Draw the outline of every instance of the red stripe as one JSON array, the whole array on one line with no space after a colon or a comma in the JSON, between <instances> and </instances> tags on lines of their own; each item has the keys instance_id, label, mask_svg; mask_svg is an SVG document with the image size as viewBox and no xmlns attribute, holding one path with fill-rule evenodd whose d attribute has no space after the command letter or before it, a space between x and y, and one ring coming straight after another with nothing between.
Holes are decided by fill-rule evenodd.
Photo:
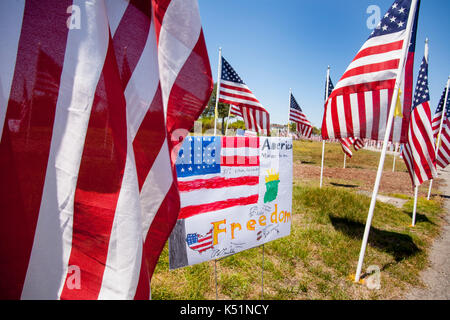
<instances>
[{"instance_id":1,"label":"red stripe","mask_svg":"<svg viewBox=\"0 0 450 320\"><path fill-rule=\"evenodd\" d=\"M75 194L73 219L72 248L69 260L69 265L76 265L80 267L83 278L83 284L79 290L72 290L64 286L61 295L61 299L97 299L100 290L107 257L110 236L123 176L126 158L127 140L126 105L115 58L111 38L101 76L97 88L92 108L83 151ZM102 139L98 139L98 132L104 132L108 132L105 145ZM105 104L107 108L105 113Z\"/></svg>"},{"instance_id":2,"label":"red stripe","mask_svg":"<svg viewBox=\"0 0 450 320\"><path fill-rule=\"evenodd\" d=\"M337 108L337 103L336 99L332 99L331 102L331 118L332 122L331 124L333 128L334 137L340 137L341 131L340 132L339 118L340 114L339 116Z\"/></svg>"},{"instance_id":3,"label":"red stripe","mask_svg":"<svg viewBox=\"0 0 450 320\"><path fill-rule=\"evenodd\" d=\"M414 52L408 52L407 60L405 66L404 92L403 109L403 115L401 135L400 142L405 144L408 140L408 130L412 104L413 82L413 72L414 56Z\"/></svg>"},{"instance_id":4,"label":"red stripe","mask_svg":"<svg viewBox=\"0 0 450 320\"><path fill-rule=\"evenodd\" d=\"M385 89L390 89L394 88L395 84L395 79L391 79L389 80L377 81L373 82L369 82L353 85L351 85L339 88L333 90L332 95L331 93L330 98L334 98L334 97L346 94L349 94L361 92L374 91Z\"/></svg>"},{"instance_id":5,"label":"red stripe","mask_svg":"<svg viewBox=\"0 0 450 320\"><path fill-rule=\"evenodd\" d=\"M258 166L260 165L259 156L239 156L236 155L232 156L221 156L221 165L224 166L230 167L253 166Z\"/></svg>"},{"instance_id":6,"label":"red stripe","mask_svg":"<svg viewBox=\"0 0 450 320\"><path fill-rule=\"evenodd\" d=\"M353 123L351 107L350 95L344 95L343 98L343 103L345 115L346 123L347 136L353 136L354 134L353 127Z\"/></svg>"},{"instance_id":7,"label":"red stripe","mask_svg":"<svg viewBox=\"0 0 450 320\"><path fill-rule=\"evenodd\" d=\"M52 135L57 97L66 47L68 29L66 25L67 15L66 11L71 1L43 1L25 1L21 33L19 38L15 69L6 113L0 147L0 230L0 299L20 299L33 243L45 179ZM45 74L47 91L44 95L38 94L34 88ZM10 131L9 122L20 118L24 114L20 123L19 132ZM39 88L41 93L46 88ZM11 50L9 47L1 50Z\"/></svg>"},{"instance_id":8,"label":"red stripe","mask_svg":"<svg viewBox=\"0 0 450 320\"><path fill-rule=\"evenodd\" d=\"M242 87L229 85L222 82L221 81L220 87L223 88L232 90L239 91L246 93L253 94L249 89L243 88Z\"/></svg>"},{"instance_id":9,"label":"red stripe","mask_svg":"<svg viewBox=\"0 0 450 320\"><path fill-rule=\"evenodd\" d=\"M380 91L373 91L372 94L372 101L373 105L372 110L372 133L371 135L373 140L379 140L378 135L379 131L380 117ZM367 120L370 121L370 119Z\"/></svg>"},{"instance_id":10,"label":"red stripe","mask_svg":"<svg viewBox=\"0 0 450 320\"><path fill-rule=\"evenodd\" d=\"M222 148L254 148L259 149L259 138L257 137L223 137L222 136L221 143Z\"/></svg>"},{"instance_id":11,"label":"red stripe","mask_svg":"<svg viewBox=\"0 0 450 320\"><path fill-rule=\"evenodd\" d=\"M364 65L362 66L356 67L345 72L343 76L342 75L341 80L354 76L361 75L369 73L377 72L381 71L394 69L398 69L399 63L399 59L394 59L396 60L383 61L383 62Z\"/></svg>"},{"instance_id":12,"label":"red stripe","mask_svg":"<svg viewBox=\"0 0 450 320\"><path fill-rule=\"evenodd\" d=\"M359 92L357 93L358 107L359 121L360 133L360 137L363 138L369 138L371 137L367 137L366 130L367 132L366 119L366 111L365 100L365 96L364 92Z\"/></svg>"},{"instance_id":13,"label":"red stripe","mask_svg":"<svg viewBox=\"0 0 450 320\"><path fill-rule=\"evenodd\" d=\"M249 97L227 92L220 92L221 97L220 98L220 99L224 99L229 100L234 99L232 98L244 100L252 102L261 103L255 98ZM222 95L223 96L225 97L222 98Z\"/></svg>"},{"instance_id":14,"label":"red stripe","mask_svg":"<svg viewBox=\"0 0 450 320\"><path fill-rule=\"evenodd\" d=\"M248 104L244 102L239 102L232 100L225 99L221 97L219 98L219 102L221 102L231 104L240 107L245 107L251 109L263 111L263 112L267 112L264 108L252 104ZM247 112L249 112L248 110Z\"/></svg>"},{"instance_id":15,"label":"red stripe","mask_svg":"<svg viewBox=\"0 0 450 320\"><path fill-rule=\"evenodd\" d=\"M390 51L401 50L403 45L403 40L401 40L394 42L370 47L364 49L359 52L358 53L353 60L354 61L359 59L365 57L372 55L390 52Z\"/></svg>"},{"instance_id":16,"label":"red stripe","mask_svg":"<svg viewBox=\"0 0 450 320\"><path fill-rule=\"evenodd\" d=\"M232 178L228 178L218 177L210 179L202 179L191 181L178 181L179 191L182 192L189 192L194 190L203 189L210 189L230 187L245 185L257 185L259 182L259 176L244 176L246 177Z\"/></svg>"},{"instance_id":17,"label":"red stripe","mask_svg":"<svg viewBox=\"0 0 450 320\"><path fill-rule=\"evenodd\" d=\"M208 212L216 211L236 206L243 206L258 203L258 194L251 196L224 200L205 204L189 206L181 208L180 213L178 219L184 219L200 214Z\"/></svg>"}]
</instances>

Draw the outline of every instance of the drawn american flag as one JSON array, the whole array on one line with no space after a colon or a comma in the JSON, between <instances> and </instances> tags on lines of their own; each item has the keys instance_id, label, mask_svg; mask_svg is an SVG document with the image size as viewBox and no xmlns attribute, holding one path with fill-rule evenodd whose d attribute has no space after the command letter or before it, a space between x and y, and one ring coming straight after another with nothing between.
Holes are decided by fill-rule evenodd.
<instances>
[{"instance_id":1,"label":"drawn american flag","mask_svg":"<svg viewBox=\"0 0 450 320\"><path fill-rule=\"evenodd\" d=\"M406 141L412 95L412 78L417 22L418 4L415 11L410 13L410 9L414 0L397 0L389 9L357 54L335 87L325 104L325 110L322 127L322 135L324 139L337 138L356 137L377 140L383 140L385 134L388 115L392 99L397 99L393 96L395 81L398 73L402 71L401 82L401 97L403 117L394 119L393 128L390 137L390 141ZM403 47L409 45L405 68L399 65ZM414 20L411 35L407 28L409 15Z\"/></svg>"},{"instance_id":2,"label":"drawn american flag","mask_svg":"<svg viewBox=\"0 0 450 320\"><path fill-rule=\"evenodd\" d=\"M289 120L295 122L297 126L297 131L301 133L301 135L306 136L304 137L310 138L312 133L312 125L309 121L299 105L296 100L292 93L291 92L290 99L290 109Z\"/></svg>"},{"instance_id":3,"label":"drawn american flag","mask_svg":"<svg viewBox=\"0 0 450 320\"><path fill-rule=\"evenodd\" d=\"M187 235L186 240L187 243L190 248L201 253L208 250L213 248L212 231L214 230L211 228L209 232L204 235L201 235L197 233L192 233Z\"/></svg>"},{"instance_id":4,"label":"drawn american flag","mask_svg":"<svg viewBox=\"0 0 450 320\"><path fill-rule=\"evenodd\" d=\"M446 105L445 112L443 113L444 107L444 100L446 95L447 89L448 88L444 88L444 90L441 96L439 103L432 120L432 126L434 138L437 139L437 135L438 136L442 118L442 115L444 114L446 118L450 118L450 94L447 94L447 101ZM445 122L445 118L444 117L443 123Z\"/></svg>"},{"instance_id":5,"label":"drawn american flag","mask_svg":"<svg viewBox=\"0 0 450 320\"><path fill-rule=\"evenodd\" d=\"M246 129L258 132L259 134L270 135L270 118L269 114L232 67L224 57L222 57L222 68L221 73L219 102L228 103L232 105L230 112L231 114L243 117L245 123Z\"/></svg>"},{"instance_id":6,"label":"drawn american flag","mask_svg":"<svg viewBox=\"0 0 450 320\"><path fill-rule=\"evenodd\" d=\"M443 126L443 128L441 134L441 144L438 150L437 159L437 164L442 168L444 168L450 164L450 117L448 118L447 118Z\"/></svg>"},{"instance_id":7,"label":"drawn american flag","mask_svg":"<svg viewBox=\"0 0 450 320\"><path fill-rule=\"evenodd\" d=\"M13 2L0 2L0 26L9 33L2 37L0 73L0 164L0 257L1 299L149 299L150 293L149 284L154 268L178 215L179 197L171 153L176 144L171 138L176 129L190 129L208 101L212 88L211 72L196 0L98 1L45 0L35 1L18 0ZM68 28L68 10L75 3L80 10L81 28ZM75 290L66 284L72 273L70 266L78 266L81 277L81 287ZM9 124L25 111L27 124L11 130Z\"/></svg>"},{"instance_id":8,"label":"drawn american flag","mask_svg":"<svg viewBox=\"0 0 450 320\"><path fill-rule=\"evenodd\" d=\"M185 219L197 215L243 205L256 204L258 200L259 166L259 137L208 137L188 137L179 154L176 166L181 204L181 209L178 219ZM247 174L242 174L243 170Z\"/></svg>"},{"instance_id":9,"label":"drawn american flag","mask_svg":"<svg viewBox=\"0 0 450 320\"><path fill-rule=\"evenodd\" d=\"M436 153L434 143L433 132L431 122L431 113L429 104L428 71L428 58L424 57L421 64L416 87L415 92L408 133L408 142L403 145L402 151L402 155L410 175L413 186L417 186L428 180L432 179L437 176L436 167Z\"/></svg>"}]
</instances>

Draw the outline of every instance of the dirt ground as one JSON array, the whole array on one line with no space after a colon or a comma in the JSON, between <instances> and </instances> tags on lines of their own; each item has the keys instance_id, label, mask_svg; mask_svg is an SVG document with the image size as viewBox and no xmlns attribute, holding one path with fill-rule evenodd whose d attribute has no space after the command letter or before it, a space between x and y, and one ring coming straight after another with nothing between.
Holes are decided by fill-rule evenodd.
<instances>
[{"instance_id":1,"label":"dirt ground","mask_svg":"<svg viewBox=\"0 0 450 320\"><path fill-rule=\"evenodd\" d=\"M324 186L333 186L349 188L365 191L372 191L376 175L376 171L371 169L349 168L329 168L325 167L323 175L324 177ZM379 193L386 194L402 194L408 196L413 196L413 191L410 178L408 172L399 172L385 171L382 176ZM318 184L320 179L320 167L306 164L294 163L294 179ZM426 196L430 182L426 182L419 188L419 196ZM433 183L433 191L437 191L440 187L442 183L442 179L436 179Z\"/></svg>"}]
</instances>

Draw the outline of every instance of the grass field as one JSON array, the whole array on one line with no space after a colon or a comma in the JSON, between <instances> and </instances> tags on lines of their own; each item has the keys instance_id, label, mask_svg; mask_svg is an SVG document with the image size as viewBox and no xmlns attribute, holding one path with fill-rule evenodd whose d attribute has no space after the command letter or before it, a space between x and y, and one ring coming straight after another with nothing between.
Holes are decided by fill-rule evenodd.
<instances>
[{"instance_id":1,"label":"grass field","mask_svg":"<svg viewBox=\"0 0 450 320\"><path fill-rule=\"evenodd\" d=\"M310 180L294 175L293 198L293 222L290 236L265 244L264 255L264 299L386 299L399 298L411 286L421 285L419 274L427 265L428 251L433 239L438 235L442 221L441 197L435 197L430 201L420 197L418 204L417 226L410 228L413 201L409 194L395 193L396 196L408 200L401 209L385 203L377 203L364 264L363 273L371 265L380 270L381 289L369 289L366 285L354 284L349 277L356 268L370 198L359 193L357 188L337 186L328 183L320 190L312 177ZM168 267L168 251L165 247L152 280L152 299L215 299L216 292L214 271L215 265L212 261L172 271ZM262 247L257 247L217 261L217 286L219 299L261 299L261 275ZM321 143L303 142L296 141L294 145L294 162L313 167L320 166ZM361 150L347 164L352 170L375 171L378 163L379 153ZM343 154L339 145L327 144L326 168L342 167ZM363 177L357 175L344 181L356 185ZM386 171L392 170L392 157L386 161ZM397 168L400 172L406 169L400 159ZM369 281L368 274L363 274L364 278Z\"/></svg>"}]
</instances>

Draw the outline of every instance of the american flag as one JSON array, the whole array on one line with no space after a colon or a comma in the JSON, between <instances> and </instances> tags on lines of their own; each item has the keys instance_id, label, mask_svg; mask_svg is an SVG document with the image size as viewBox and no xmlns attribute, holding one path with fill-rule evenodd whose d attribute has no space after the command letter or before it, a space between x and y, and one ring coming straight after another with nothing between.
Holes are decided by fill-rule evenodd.
<instances>
[{"instance_id":1,"label":"american flag","mask_svg":"<svg viewBox=\"0 0 450 320\"><path fill-rule=\"evenodd\" d=\"M394 119L393 126L390 137L390 141L406 141L412 95L412 73L414 57L416 31L417 26L418 4L415 12L410 12L412 4L418 0L397 0L392 5L364 44L348 67L326 102L322 128L322 135L324 139L354 137L378 140L383 140L385 133L389 110L393 96L395 81L398 73L402 71L401 82L401 94L400 98L403 108L403 117ZM410 45L404 70L400 63L403 47ZM409 15L414 19L412 31L407 29Z\"/></svg>"},{"instance_id":2,"label":"american flag","mask_svg":"<svg viewBox=\"0 0 450 320\"><path fill-rule=\"evenodd\" d=\"M270 135L270 118L269 114L247 86L227 61L223 56L222 58L221 65L222 65L219 94L219 101L233 105L229 113L243 117L245 123L246 129L258 132L259 134Z\"/></svg>"},{"instance_id":3,"label":"american flag","mask_svg":"<svg viewBox=\"0 0 450 320\"><path fill-rule=\"evenodd\" d=\"M213 248L213 240L212 233L213 229L211 228L209 232L204 235L201 235L197 233L192 233L187 235L186 240L186 242L191 249L197 251L201 253Z\"/></svg>"},{"instance_id":4,"label":"american flag","mask_svg":"<svg viewBox=\"0 0 450 320\"><path fill-rule=\"evenodd\" d=\"M256 204L258 200L259 166L259 137L203 137L188 137L180 150L176 166L181 203L181 209L178 219L186 219L196 215L211 212L242 205ZM241 176L242 170L246 170L249 175ZM232 172L229 176L226 172Z\"/></svg>"},{"instance_id":5,"label":"american flag","mask_svg":"<svg viewBox=\"0 0 450 320\"><path fill-rule=\"evenodd\" d=\"M413 103L408 134L408 142L403 144L402 155L411 178L413 186L417 186L428 180L433 179L436 175L436 154L431 123L431 113L429 104L428 71L428 58L425 56L422 61L419 72Z\"/></svg>"},{"instance_id":6,"label":"american flag","mask_svg":"<svg viewBox=\"0 0 450 320\"><path fill-rule=\"evenodd\" d=\"M353 154L352 149L351 151L351 147L352 145L356 152L357 151L363 147L364 147L364 142L360 138L356 138L350 137L348 138L344 138L338 139L341 144L342 149L345 154L349 157L351 158Z\"/></svg>"},{"instance_id":7,"label":"american flag","mask_svg":"<svg viewBox=\"0 0 450 320\"><path fill-rule=\"evenodd\" d=\"M444 88L444 90L442 94L437 108L432 120L432 126L434 138L437 139L437 135L438 136L441 123L442 115L443 115L444 103L445 95L446 97L447 88ZM450 117L450 94L448 94L447 97L447 101L444 116L445 114L445 117L443 121L443 123L445 122L445 118L449 119Z\"/></svg>"},{"instance_id":8,"label":"american flag","mask_svg":"<svg viewBox=\"0 0 450 320\"><path fill-rule=\"evenodd\" d=\"M0 3L0 26L9 33L2 37L0 75L2 84L0 97L0 126L0 255L1 299L148 299L150 294L149 283L158 258L176 221L179 210L179 196L171 153L180 140L172 141L173 132L178 129L189 130L204 108L212 90L212 77L196 0L110 1L76 1L79 12L72 8L72 0L19 1ZM68 7L81 16L81 27L68 27ZM28 123L14 131L7 125L24 111ZM71 280L79 269L80 287L71 287Z\"/></svg>"},{"instance_id":9,"label":"american flag","mask_svg":"<svg viewBox=\"0 0 450 320\"><path fill-rule=\"evenodd\" d=\"M437 159L437 164L442 168L444 168L450 164L450 118L447 118L443 126L443 128L441 134L441 144L438 150Z\"/></svg>"},{"instance_id":10,"label":"american flag","mask_svg":"<svg viewBox=\"0 0 450 320\"><path fill-rule=\"evenodd\" d=\"M297 102L295 98L291 92L290 97L290 111L289 120L295 122L297 126L297 131L301 133L304 137L310 138L312 133L312 126L306 116Z\"/></svg>"}]
</instances>

